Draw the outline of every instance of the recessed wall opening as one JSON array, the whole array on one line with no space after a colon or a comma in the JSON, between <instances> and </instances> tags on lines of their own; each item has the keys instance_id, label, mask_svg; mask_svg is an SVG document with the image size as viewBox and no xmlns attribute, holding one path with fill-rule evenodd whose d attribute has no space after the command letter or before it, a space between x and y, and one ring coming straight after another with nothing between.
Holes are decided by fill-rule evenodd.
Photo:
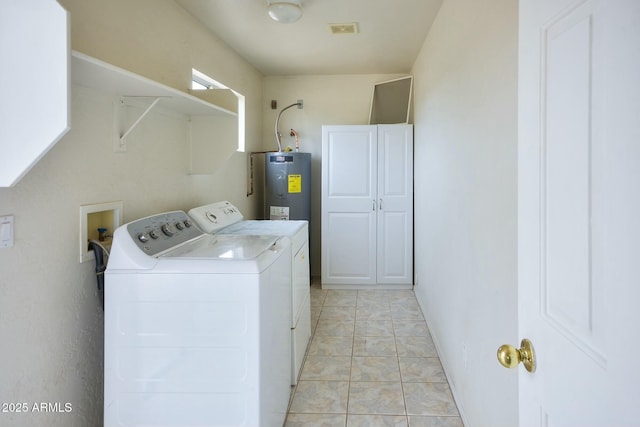
<instances>
[{"instance_id":1,"label":"recessed wall opening","mask_svg":"<svg viewBox=\"0 0 640 427\"><path fill-rule=\"evenodd\" d=\"M92 240L98 241L108 249L110 249L113 233L117 227L123 223L123 201L114 201L80 206L80 262L86 262L94 259L93 251L89 249L88 243Z\"/></svg>"},{"instance_id":2,"label":"recessed wall opening","mask_svg":"<svg viewBox=\"0 0 640 427\"><path fill-rule=\"evenodd\" d=\"M194 91L217 91L230 93L235 97L238 117L238 134L237 151L244 152L245 150L245 96L226 86L207 75L196 69L192 69L192 82L191 89Z\"/></svg>"}]
</instances>

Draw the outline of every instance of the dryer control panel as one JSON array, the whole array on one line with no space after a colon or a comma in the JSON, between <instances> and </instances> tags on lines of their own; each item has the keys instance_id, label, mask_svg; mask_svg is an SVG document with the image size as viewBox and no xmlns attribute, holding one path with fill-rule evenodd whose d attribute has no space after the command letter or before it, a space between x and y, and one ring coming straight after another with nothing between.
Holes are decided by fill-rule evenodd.
<instances>
[{"instance_id":1,"label":"dryer control panel","mask_svg":"<svg viewBox=\"0 0 640 427\"><path fill-rule=\"evenodd\" d=\"M243 220L243 215L234 205L227 201L222 201L191 209L188 214L205 233L215 233L226 227L241 221Z\"/></svg>"},{"instance_id":2,"label":"dryer control panel","mask_svg":"<svg viewBox=\"0 0 640 427\"><path fill-rule=\"evenodd\" d=\"M153 256L198 237L203 234L192 222L185 212L181 211L173 211L143 218L132 222L127 225L127 230L131 238L141 251L148 255Z\"/></svg>"}]
</instances>

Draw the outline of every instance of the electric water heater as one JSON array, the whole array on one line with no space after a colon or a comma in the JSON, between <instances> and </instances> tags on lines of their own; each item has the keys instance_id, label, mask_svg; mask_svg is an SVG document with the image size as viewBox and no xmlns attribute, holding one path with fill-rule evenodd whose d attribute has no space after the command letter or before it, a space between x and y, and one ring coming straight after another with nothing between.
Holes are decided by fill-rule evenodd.
<instances>
[{"instance_id":1,"label":"electric water heater","mask_svg":"<svg viewBox=\"0 0 640 427\"><path fill-rule=\"evenodd\" d=\"M299 152L275 152L265 154L265 218L273 220L305 220L310 221L311 205L310 193L311 189L311 154Z\"/></svg>"}]
</instances>

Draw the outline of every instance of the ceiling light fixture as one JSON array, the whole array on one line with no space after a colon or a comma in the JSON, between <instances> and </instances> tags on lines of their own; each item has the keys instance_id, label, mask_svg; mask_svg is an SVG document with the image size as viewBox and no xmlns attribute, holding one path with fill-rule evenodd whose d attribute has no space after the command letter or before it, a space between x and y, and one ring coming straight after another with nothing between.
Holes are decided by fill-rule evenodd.
<instances>
[{"instance_id":1,"label":"ceiling light fixture","mask_svg":"<svg viewBox=\"0 0 640 427\"><path fill-rule=\"evenodd\" d=\"M275 1L267 0L268 8L267 8L269 16L275 21L281 23L291 23L297 21L302 15L301 0L279 0Z\"/></svg>"}]
</instances>

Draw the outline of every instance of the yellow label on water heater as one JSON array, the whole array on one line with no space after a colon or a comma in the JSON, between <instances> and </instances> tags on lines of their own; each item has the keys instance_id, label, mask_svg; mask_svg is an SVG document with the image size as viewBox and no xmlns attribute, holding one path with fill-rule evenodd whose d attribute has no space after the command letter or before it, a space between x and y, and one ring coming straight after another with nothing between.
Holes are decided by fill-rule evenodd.
<instances>
[{"instance_id":1,"label":"yellow label on water heater","mask_svg":"<svg viewBox=\"0 0 640 427\"><path fill-rule=\"evenodd\" d=\"M292 174L288 175L288 192L291 193L301 193L302 187L302 176L299 174Z\"/></svg>"}]
</instances>

